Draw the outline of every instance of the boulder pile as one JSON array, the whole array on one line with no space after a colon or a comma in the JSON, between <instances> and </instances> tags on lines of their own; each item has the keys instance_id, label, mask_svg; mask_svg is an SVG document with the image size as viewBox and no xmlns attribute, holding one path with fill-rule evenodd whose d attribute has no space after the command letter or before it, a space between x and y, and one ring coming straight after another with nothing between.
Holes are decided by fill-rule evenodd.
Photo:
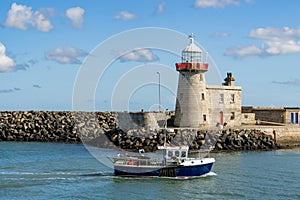
<instances>
[{"instance_id":1,"label":"boulder pile","mask_svg":"<svg viewBox=\"0 0 300 200\"><path fill-rule=\"evenodd\" d=\"M167 145L188 145L191 150L201 150L228 151L255 150L269 150L276 149L277 145L271 136L264 133L258 130L236 130L230 129L217 132L207 131L192 129L179 129L174 131L162 130L157 131L133 130L127 132L127 133L120 129L113 129L86 143L90 145L105 148L117 148L135 151L143 148L147 152L151 152L157 150L157 146L163 145L165 141Z\"/></svg>"},{"instance_id":2,"label":"boulder pile","mask_svg":"<svg viewBox=\"0 0 300 200\"><path fill-rule=\"evenodd\" d=\"M269 135L264 133L259 130L236 130L228 129L230 130L225 130L220 134L218 136L215 147L215 150L265 150L269 150L276 149L278 145L277 145L272 136Z\"/></svg>"},{"instance_id":3,"label":"boulder pile","mask_svg":"<svg viewBox=\"0 0 300 200\"><path fill-rule=\"evenodd\" d=\"M219 131L207 131L191 129L181 129L176 132L176 135L171 143L174 144L184 145L188 145L191 150L197 150L201 149L203 150L226 151L230 151L253 150L272 150L277 148L278 146L274 140L273 137L259 130L247 130L243 129L239 130L235 129L230 129Z\"/></svg>"},{"instance_id":4,"label":"boulder pile","mask_svg":"<svg viewBox=\"0 0 300 200\"><path fill-rule=\"evenodd\" d=\"M4 112L0 112L0 141L18 141L51 142L61 142L80 143L82 139L90 139L95 137L110 129L117 127L117 121L113 114L105 112L98 112L94 113L90 112L60 112L52 111L54 112L42 111L6 111Z\"/></svg>"},{"instance_id":5,"label":"boulder pile","mask_svg":"<svg viewBox=\"0 0 300 200\"><path fill-rule=\"evenodd\" d=\"M150 130L146 131L145 129L137 130L131 130L127 132L125 132L121 129L117 128L109 131L102 135L101 135L94 139L86 142L86 144L103 148L117 148L124 149L132 151L137 151L135 150L143 149L147 152L152 152L157 150L157 146L162 145L164 144L165 136L165 135L164 131L158 131ZM171 136L167 134L167 142L171 142Z\"/></svg>"},{"instance_id":6,"label":"boulder pile","mask_svg":"<svg viewBox=\"0 0 300 200\"><path fill-rule=\"evenodd\" d=\"M191 150L208 149L218 151L260 150L268 150L275 149L277 145L272 137L258 130L237 130L231 129L220 131L207 131L192 129L160 129L156 130L148 128L147 130L143 128L135 130L124 131L118 127L118 114L110 112L76 112L22 111L4 111L0 113L0 141L18 141L51 142L84 143L98 147L111 148L118 148L136 151L143 148L145 151L150 152L157 150L157 146L162 145L165 143L172 145L188 145Z\"/></svg>"}]
</instances>

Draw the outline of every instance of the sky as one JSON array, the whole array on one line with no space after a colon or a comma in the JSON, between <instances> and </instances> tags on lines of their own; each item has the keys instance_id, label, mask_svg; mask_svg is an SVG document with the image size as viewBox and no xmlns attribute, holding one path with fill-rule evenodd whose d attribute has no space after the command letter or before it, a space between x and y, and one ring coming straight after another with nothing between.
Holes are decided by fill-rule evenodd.
<instances>
[{"instance_id":1,"label":"sky","mask_svg":"<svg viewBox=\"0 0 300 200\"><path fill-rule=\"evenodd\" d=\"M220 84L228 72L232 72L236 80L235 85L242 86L243 90L242 105L299 107L300 91L300 0L279 0L275 1L257 0L169 0L137 1L131 0L115 1L78 0L68 1L49 0L33 1L0 0L0 110L75 110L122 111L157 110L159 102L158 88L160 84L161 109L174 110L177 86L178 73L175 69L175 63L180 61L180 52L188 42L188 35L193 34L197 43L209 57L210 68L206 78L208 84Z\"/></svg>"}]
</instances>

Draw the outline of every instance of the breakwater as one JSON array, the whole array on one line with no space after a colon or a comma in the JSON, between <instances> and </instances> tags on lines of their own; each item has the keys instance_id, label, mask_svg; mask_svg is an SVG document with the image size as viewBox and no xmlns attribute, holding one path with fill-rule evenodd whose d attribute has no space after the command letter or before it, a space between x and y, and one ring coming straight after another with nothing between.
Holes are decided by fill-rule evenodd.
<instances>
[{"instance_id":1,"label":"breakwater","mask_svg":"<svg viewBox=\"0 0 300 200\"><path fill-rule=\"evenodd\" d=\"M59 112L37 111L7 111L5 112L0 112L0 141L19 141L42 142L61 142L82 143L81 139L92 139L117 126L117 121L113 114L108 112Z\"/></svg>"},{"instance_id":2,"label":"breakwater","mask_svg":"<svg viewBox=\"0 0 300 200\"><path fill-rule=\"evenodd\" d=\"M0 141L19 141L42 142L60 142L79 143L83 142L90 145L108 148L118 148L136 150L143 148L148 152L155 151L157 147L165 142L171 145L188 145L191 150L206 149L211 149L228 151L243 150L269 150L277 147L273 137L259 130L253 129L249 130L241 129L239 130L231 129L220 131L206 131L194 129L177 129L173 130L169 129L166 133L163 129L142 128L130 130L121 129L119 126L118 113L112 112L60 112L38 111L6 111L0 113Z\"/></svg>"},{"instance_id":3,"label":"breakwater","mask_svg":"<svg viewBox=\"0 0 300 200\"><path fill-rule=\"evenodd\" d=\"M276 149L279 145L274 141L273 137L258 130L237 130L231 129L220 131L205 131L194 129L178 129L171 132L169 128L166 132L164 129L158 131L146 132L142 130L133 130L126 132L120 129L113 129L98 137L87 142L87 144L104 148L113 148L117 147L123 149L137 150L142 148L147 152L155 151L159 145L163 145L165 143L169 145L188 145L191 150L201 150L228 151L255 150L269 150Z\"/></svg>"}]
</instances>

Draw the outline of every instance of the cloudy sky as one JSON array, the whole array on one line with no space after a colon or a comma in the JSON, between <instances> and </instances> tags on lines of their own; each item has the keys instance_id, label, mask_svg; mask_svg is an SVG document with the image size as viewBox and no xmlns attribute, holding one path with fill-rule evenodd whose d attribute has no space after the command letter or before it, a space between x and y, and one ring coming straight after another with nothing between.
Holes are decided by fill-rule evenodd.
<instances>
[{"instance_id":1,"label":"cloudy sky","mask_svg":"<svg viewBox=\"0 0 300 200\"><path fill-rule=\"evenodd\" d=\"M114 0L106 1L85 0L63 1L54 0L32 1L18 1L2 0L0 8L0 110L73 110L75 85L84 85L83 82L89 82L89 78L76 82L84 66L94 57L102 57L96 53L97 48L102 48L106 41L116 41L115 37L127 31L149 27L155 27L174 31L174 35L179 34L188 35L193 33L198 44L202 46L216 65L215 67L223 80L227 72L231 71L236 79L236 85L243 86L243 105L282 106L300 106L300 14L299 10L300 1L292 0L267 1L263 0L189 0L185 1L169 0L138 1L130 0L118 1ZM177 78L174 63L180 61L179 52L175 55L167 51L136 46L131 49L119 48L125 43L126 39L109 47L106 53L117 57L104 71L93 90L93 97L88 96L84 101L93 103L96 110L112 110L111 102L126 101L127 106L117 108L123 110L157 109L158 98L157 89L158 74L164 83L161 92L163 108L174 109ZM135 88L125 100L127 84L137 79L139 86L130 86ZM151 39L163 44L166 38L152 35ZM150 40L146 34L139 34L135 40ZM177 44L184 47L181 42L172 39L173 33L169 40L170 45ZM117 96L111 91L117 91ZM97 63L101 69L101 63ZM175 83L173 87L168 85Z\"/></svg>"}]
</instances>

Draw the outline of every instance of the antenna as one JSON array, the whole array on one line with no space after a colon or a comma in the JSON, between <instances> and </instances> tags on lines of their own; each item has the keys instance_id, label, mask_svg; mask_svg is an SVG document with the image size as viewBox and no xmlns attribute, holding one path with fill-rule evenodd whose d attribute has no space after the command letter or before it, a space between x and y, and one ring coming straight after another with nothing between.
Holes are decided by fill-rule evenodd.
<instances>
[{"instance_id":1,"label":"antenna","mask_svg":"<svg viewBox=\"0 0 300 200\"><path fill-rule=\"evenodd\" d=\"M188 36L189 38L189 40L190 44L194 43L194 38L196 36L192 33Z\"/></svg>"}]
</instances>

